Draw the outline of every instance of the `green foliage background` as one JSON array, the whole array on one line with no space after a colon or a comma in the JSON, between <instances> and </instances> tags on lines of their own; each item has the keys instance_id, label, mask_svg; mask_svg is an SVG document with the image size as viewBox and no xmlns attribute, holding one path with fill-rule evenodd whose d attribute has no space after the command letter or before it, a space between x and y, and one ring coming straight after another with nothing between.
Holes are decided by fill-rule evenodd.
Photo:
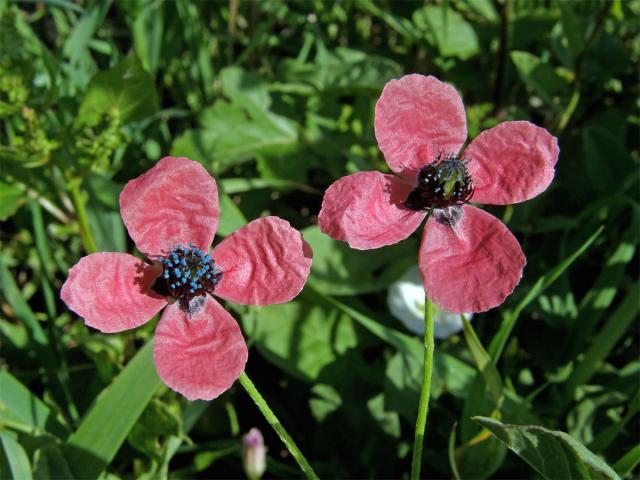
<instances>
[{"instance_id":1,"label":"green foliage background","mask_svg":"<svg viewBox=\"0 0 640 480\"><path fill-rule=\"evenodd\" d=\"M135 331L114 335L98 334L67 310L57 294L70 266L91 250L132 252L133 248L120 219L117 199L123 185L167 154L187 156L202 163L216 178L221 191L220 238L265 213L282 216L300 229L315 251L309 284L293 303L263 308L229 306L240 322L251 351L247 371L321 477L403 477L409 470L422 360L421 343L390 316L385 301L387 287L416 261L419 233L398 245L371 252L354 251L320 233L315 225L324 189L339 177L361 170L388 170L373 136L373 107L385 83L406 73L431 74L455 86L464 98L471 138L504 120L528 119L558 136L561 150L556 179L546 193L519 206L489 207L518 237L529 260L522 281L502 307L474 317L474 331L438 342L423 470L428 477L497 478L616 478L603 459L622 477L637 476L640 363L638 359L638 75L640 1L538 1L534 0L271 2L54 1L0 2L0 478L85 478L242 477L239 435L257 425L267 438L269 477L297 477L301 474L244 391L236 386L212 403L188 402L158 380L148 352L156 319ZM532 466L507 451L503 441Z\"/></svg>"}]
</instances>

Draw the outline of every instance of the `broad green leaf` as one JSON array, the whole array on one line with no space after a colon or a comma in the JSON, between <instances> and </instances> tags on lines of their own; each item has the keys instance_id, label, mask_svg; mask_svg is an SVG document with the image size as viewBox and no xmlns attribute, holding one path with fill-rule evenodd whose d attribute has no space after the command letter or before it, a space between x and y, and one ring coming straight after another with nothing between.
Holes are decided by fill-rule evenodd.
<instances>
[{"instance_id":1,"label":"broad green leaf","mask_svg":"<svg viewBox=\"0 0 640 480\"><path fill-rule=\"evenodd\" d=\"M168 404L153 399L147 406L134 426L128 436L128 442L139 451L145 453L153 460L161 457L163 452L161 441L161 437L167 437L172 435L177 437L180 435L181 427L180 419Z\"/></svg>"},{"instance_id":2,"label":"broad green leaf","mask_svg":"<svg viewBox=\"0 0 640 480\"><path fill-rule=\"evenodd\" d=\"M133 358L125 368L115 379L113 383L102 392L89 412L84 418L78 428L69 438L64 448L65 457L73 472L79 478L97 478L106 466L110 463L149 402L162 383L157 374L153 363L152 352L153 342L149 341Z\"/></svg>"},{"instance_id":3,"label":"broad green leaf","mask_svg":"<svg viewBox=\"0 0 640 480\"><path fill-rule=\"evenodd\" d=\"M387 363L384 387L386 409L397 411L410 422L414 422L422 383L422 375L424 360L423 346L417 339L413 339L409 352L402 351L396 352ZM468 388L474 377L475 371L472 367L453 356L436 349L434 353L434 366L432 375L431 398L435 399L447 392L458 398L465 398Z\"/></svg>"},{"instance_id":4,"label":"broad green leaf","mask_svg":"<svg viewBox=\"0 0 640 480\"><path fill-rule=\"evenodd\" d=\"M153 79L149 73L145 71L136 56L131 54L111 69L97 73L90 81L79 111L79 120L92 125L98 123L103 115L117 111L123 124L142 120L156 112L158 105L158 100L154 85Z\"/></svg>"},{"instance_id":5,"label":"broad green leaf","mask_svg":"<svg viewBox=\"0 0 640 480\"><path fill-rule=\"evenodd\" d=\"M399 439L401 435L400 419L397 413L385 407L385 401L383 393L380 393L367 401L367 408L371 415L377 422L383 432L394 438Z\"/></svg>"},{"instance_id":6,"label":"broad green leaf","mask_svg":"<svg viewBox=\"0 0 640 480\"><path fill-rule=\"evenodd\" d=\"M220 73L220 79L222 86L223 93L235 104L249 110L256 109L267 111L271 104L271 98L268 89L268 83L259 75L252 72L248 72L237 66L224 68Z\"/></svg>"},{"instance_id":7,"label":"broad green leaf","mask_svg":"<svg viewBox=\"0 0 640 480\"><path fill-rule=\"evenodd\" d=\"M324 368L332 363L349 349L358 345L358 340L353 322L345 315L334 309L297 300L286 304L267 306L242 317L244 329L248 334L250 341L255 343L260 352L285 371L311 382L316 380Z\"/></svg>"},{"instance_id":8,"label":"broad green leaf","mask_svg":"<svg viewBox=\"0 0 640 480\"><path fill-rule=\"evenodd\" d=\"M348 48L340 47L330 51L323 47L318 49L318 51L313 64L303 63L297 60L284 60L280 66L280 76L289 82L297 82L310 84L322 92L360 92L364 91L377 92L383 87L386 82L401 75L402 70L399 64L385 57L369 54L363 51Z\"/></svg>"},{"instance_id":9,"label":"broad green leaf","mask_svg":"<svg viewBox=\"0 0 640 480\"><path fill-rule=\"evenodd\" d=\"M332 413L341 407L343 402L339 392L332 385L322 384L316 384L311 389L314 396L311 397L309 401L309 406L312 414L318 422L322 422Z\"/></svg>"},{"instance_id":10,"label":"broad green leaf","mask_svg":"<svg viewBox=\"0 0 640 480\"><path fill-rule=\"evenodd\" d=\"M457 12L450 8L443 6L428 5L415 12L413 16L413 21L417 28L422 31L429 41L437 47L441 55L445 57L456 57L462 60L466 60L479 52L478 38L472 26Z\"/></svg>"},{"instance_id":11,"label":"broad green leaf","mask_svg":"<svg viewBox=\"0 0 640 480\"><path fill-rule=\"evenodd\" d=\"M187 156L207 164L214 171L219 173L233 166L253 158L260 153L270 153L284 152L297 147L298 136L296 123L287 118L273 113L255 110L248 113L240 106L221 100L202 112L200 119L200 129L186 131L174 141L171 151L173 155Z\"/></svg>"},{"instance_id":12,"label":"broad green leaf","mask_svg":"<svg viewBox=\"0 0 640 480\"><path fill-rule=\"evenodd\" d=\"M568 478L591 479L620 479L615 471L602 460L569 435L563 432L549 430L542 427L531 425L516 425L504 424L496 420L485 417L473 417L474 420L490 431L510 449L524 460L546 479Z\"/></svg>"},{"instance_id":13,"label":"broad green leaf","mask_svg":"<svg viewBox=\"0 0 640 480\"><path fill-rule=\"evenodd\" d=\"M523 82L544 100L547 105L552 106L559 104L555 99L561 99L568 98L569 90L567 83L555 72L554 68L545 61L538 57L530 53L522 51L512 51L510 55L518 73Z\"/></svg>"},{"instance_id":14,"label":"broad green leaf","mask_svg":"<svg viewBox=\"0 0 640 480\"><path fill-rule=\"evenodd\" d=\"M378 291L385 289L402 275L411 265L415 264L417 245L412 241L405 241L393 246L386 247L373 251L361 251L352 249L344 242L336 241L320 231L319 227L313 226L303 230L304 237L311 247L314 253L312 268L313 283L316 288L327 294L336 295L350 295Z\"/></svg>"},{"instance_id":15,"label":"broad green leaf","mask_svg":"<svg viewBox=\"0 0 640 480\"><path fill-rule=\"evenodd\" d=\"M220 192L219 194L219 198L221 214L217 232L216 235L223 236L227 236L248 223L244 215L238 207L226 193Z\"/></svg>"},{"instance_id":16,"label":"broad green leaf","mask_svg":"<svg viewBox=\"0 0 640 480\"><path fill-rule=\"evenodd\" d=\"M20 187L0 181L0 220L5 221L14 214L25 200L25 196L23 191Z\"/></svg>"},{"instance_id":17,"label":"broad green leaf","mask_svg":"<svg viewBox=\"0 0 640 480\"><path fill-rule=\"evenodd\" d=\"M59 421L49 407L7 371L0 371L0 424L4 423L17 429L33 433L48 432L62 439L66 438L69 432L66 426Z\"/></svg>"},{"instance_id":18,"label":"broad green leaf","mask_svg":"<svg viewBox=\"0 0 640 480\"><path fill-rule=\"evenodd\" d=\"M347 304L332 297L320 291L311 279L307 284L304 294L305 298L308 298L316 303L320 300L323 302L333 306L350 317L375 336L388 343L403 352L410 354L415 351L416 339L400 331L387 327L376 320Z\"/></svg>"},{"instance_id":19,"label":"broad green leaf","mask_svg":"<svg viewBox=\"0 0 640 480\"><path fill-rule=\"evenodd\" d=\"M30 480L32 476L30 463L26 453L19 443L5 432L0 431L0 444L2 448L2 452L0 452L0 477L18 480Z\"/></svg>"}]
</instances>

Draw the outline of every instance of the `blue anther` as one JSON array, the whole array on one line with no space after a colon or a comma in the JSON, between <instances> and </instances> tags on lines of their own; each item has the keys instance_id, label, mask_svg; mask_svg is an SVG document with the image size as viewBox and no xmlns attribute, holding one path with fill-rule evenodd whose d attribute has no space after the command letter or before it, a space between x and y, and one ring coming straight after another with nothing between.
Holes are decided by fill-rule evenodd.
<instances>
[{"instance_id":1,"label":"blue anther","mask_svg":"<svg viewBox=\"0 0 640 480\"><path fill-rule=\"evenodd\" d=\"M171 289L175 289L175 284L173 283L170 285Z\"/></svg>"},{"instance_id":2,"label":"blue anther","mask_svg":"<svg viewBox=\"0 0 640 480\"><path fill-rule=\"evenodd\" d=\"M185 278L184 276L181 281L181 282L183 285L186 284L187 280L186 276Z\"/></svg>"},{"instance_id":3,"label":"blue anther","mask_svg":"<svg viewBox=\"0 0 640 480\"><path fill-rule=\"evenodd\" d=\"M179 268L174 268L173 273L176 277L180 278L182 274L181 270L177 269Z\"/></svg>"},{"instance_id":4,"label":"blue anther","mask_svg":"<svg viewBox=\"0 0 640 480\"><path fill-rule=\"evenodd\" d=\"M209 254L208 253L202 258L203 262L209 262L211 259Z\"/></svg>"},{"instance_id":5,"label":"blue anther","mask_svg":"<svg viewBox=\"0 0 640 480\"><path fill-rule=\"evenodd\" d=\"M181 262L182 266L187 266L187 264L186 259L182 258L180 264Z\"/></svg>"},{"instance_id":6,"label":"blue anther","mask_svg":"<svg viewBox=\"0 0 640 480\"><path fill-rule=\"evenodd\" d=\"M205 265L203 269L204 272L208 271L210 267L209 265Z\"/></svg>"},{"instance_id":7,"label":"blue anther","mask_svg":"<svg viewBox=\"0 0 640 480\"><path fill-rule=\"evenodd\" d=\"M169 273L170 272L166 271L164 273L164 278L167 279L169 278Z\"/></svg>"},{"instance_id":8,"label":"blue anther","mask_svg":"<svg viewBox=\"0 0 640 480\"><path fill-rule=\"evenodd\" d=\"M207 279L211 279L211 274L207 273L205 277Z\"/></svg>"}]
</instances>

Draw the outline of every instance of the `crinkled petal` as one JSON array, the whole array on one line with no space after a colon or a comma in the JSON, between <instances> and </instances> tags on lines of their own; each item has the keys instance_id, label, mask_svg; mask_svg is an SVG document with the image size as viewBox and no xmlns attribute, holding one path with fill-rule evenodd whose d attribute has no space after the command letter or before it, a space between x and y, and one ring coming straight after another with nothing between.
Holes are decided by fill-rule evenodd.
<instances>
[{"instance_id":1,"label":"crinkled petal","mask_svg":"<svg viewBox=\"0 0 640 480\"><path fill-rule=\"evenodd\" d=\"M501 221L489 214L475 207L464 205L462 209L462 215L456 226L452 227L441 224L433 216L428 222L425 228L419 254L419 265L427 296L441 308L456 313L485 311L501 304L514 289L520 280L526 260L517 240Z\"/></svg>"},{"instance_id":2,"label":"crinkled petal","mask_svg":"<svg viewBox=\"0 0 640 480\"><path fill-rule=\"evenodd\" d=\"M465 141L467 134L465 110L460 96L453 86L442 82L434 77L411 74L387 83L375 107L375 132L379 147L391 169L406 178L414 178L421 167L432 162L438 153L449 154L457 154Z\"/></svg>"},{"instance_id":3,"label":"crinkled petal","mask_svg":"<svg viewBox=\"0 0 640 480\"><path fill-rule=\"evenodd\" d=\"M312 260L312 252L299 231L291 227L288 222L274 216L270 216L252 221L223 240L212 252L212 257L223 272L222 278L214 293L222 298L241 304L264 305L287 302L293 298L302 290L310 271Z\"/></svg>"},{"instance_id":4,"label":"crinkled petal","mask_svg":"<svg viewBox=\"0 0 640 480\"><path fill-rule=\"evenodd\" d=\"M473 179L474 191L472 201L480 203L500 205L522 202L538 195L547 188L553 179L559 152L557 139L546 130L526 121L511 121L501 123L495 127L485 131L472 141L464 153L464 157L469 161L468 167Z\"/></svg>"},{"instance_id":5,"label":"crinkled petal","mask_svg":"<svg viewBox=\"0 0 640 480\"><path fill-rule=\"evenodd\" d=\"M200 249L207 249L212 243L217 227L220 214L216 182L200 164L185 158L165 157L146 173L127 183L120 196L120 207L123 220L131 237L140 251L150 258L165 254L176 244L188 245L190 241Z\"/></svg>"},{"instance_id":6,"label":"crinkled petal","mask_svg":"<svg viewBox=\"0 0 640 480\"><path fill-rule=\"evenodd\" d=\"M171 388L191 400L211 400L229 389L233 383L243 372L248 356L247 348L239 326L234 318L215 300L207 295L201 308L190 314L181 309L178 302L168 306L157 326L154 343L154 359L158 375Z\"/></svg>"},{"instance_id":7,"label":"crinkled petal","mask_svg":"<svg viewBox=\"0 0 640 480\"><path fill-rule=\"evenodd\" d=\"M393 175L386 175L379 172L359 172L344 177L333 183L325 192L318 221L321 230L336 240L347 241L352 248L364 250L377 248L396 243L406 238L416 230L425 217L425 213L407 209L403 204L413 186Z\"/></svg>"},{"instance_id":8,"label":"crinkled petal","mask_svg":"<svg viewBox=\"0 0 640 480\"><path fill-rule=\"evenodd\" d=\"M150 287L161 272L151 265L128 254L116 253L95 253L82 258L69 271L68 277L61 289L61 297L68 307L84 319L87 325L107 333L118 332L138 327L150 319L166 305L166 299L152 292Z\"/></svg>"}]
</instances>

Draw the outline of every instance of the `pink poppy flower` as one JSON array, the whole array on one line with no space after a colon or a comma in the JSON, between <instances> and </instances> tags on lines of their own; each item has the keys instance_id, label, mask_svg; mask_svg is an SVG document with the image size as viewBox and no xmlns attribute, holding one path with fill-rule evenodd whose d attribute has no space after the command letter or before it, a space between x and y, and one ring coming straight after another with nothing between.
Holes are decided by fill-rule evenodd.
<instances>
[{"instance_id":1,"label":"pink poppy flower","mask_svg":"<svg viewBox=\"0 0 640 480\"><path fill-rule=\"evenodd\" d=\"M265 305L289 301L301 291L310 271L312 252L300 233L283 220L273 216L254 220L223 240L209 253L220 215L216 182L199 163L183 158L165 157L146 173L127 183L120 196L121 215L128 231L138 248L152 263L121 253L95 253L82 258L70 271L61 291L61 299L90 326L104 332L118 332L138 327L145 323L166 306L156 329L154 344L154 360L158 374L167 385L190 399L213 399L229 388L244 370L248 352L239 326L234 319L211 295L242 304Z\"/></svg>"},{"instance_id":2,"label":"pink poppy flower","mask_svg":"<svg viewBox=\"0 0 640 480\"><path fill-rule=\"evenodd\" d=\"M466 119L462 100L455 88L432 77L413 74L388 82L375 108L375 135L388 165L396 175L373 172L361 172L343 177L330 186L325 193L318 221L321 230L337 240L347 241L353 249L372 249L396 243L412 234L431 211L422 237L418 263L427 296L442 309L456 313L485 311L502 303L519 282L526 260L516 239L500 220L468 203L469 201L497 205L523 202L543 192L552 181L559 152L557 141L549 132L526 121L509 121L483 132L461 153L467 136Z\"/></svg>"}]
</instances>

